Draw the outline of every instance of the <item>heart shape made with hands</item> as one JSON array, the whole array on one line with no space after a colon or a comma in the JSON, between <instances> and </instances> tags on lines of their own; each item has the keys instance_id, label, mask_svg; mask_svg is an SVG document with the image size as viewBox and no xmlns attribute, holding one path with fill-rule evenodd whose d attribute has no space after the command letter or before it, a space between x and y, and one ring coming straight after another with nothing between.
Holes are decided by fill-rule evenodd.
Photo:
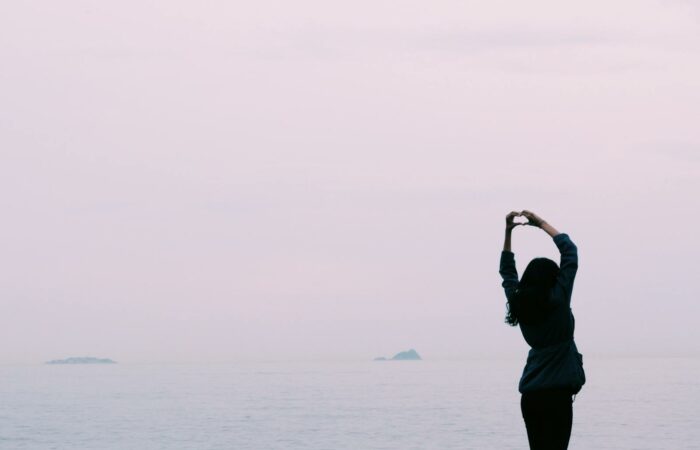
<instances>
[{"instance_id":1,"label":"heart shape made with hands","mask_svg":"<svg viewBox=\"0 0 700 450\"><path fill-rule=\"evenodd\" d=\"M531 224L531 223L527 217L521 214L518 215L513 217L513 223L519 225L526 225Z\"/></svg>"}]
</instances>

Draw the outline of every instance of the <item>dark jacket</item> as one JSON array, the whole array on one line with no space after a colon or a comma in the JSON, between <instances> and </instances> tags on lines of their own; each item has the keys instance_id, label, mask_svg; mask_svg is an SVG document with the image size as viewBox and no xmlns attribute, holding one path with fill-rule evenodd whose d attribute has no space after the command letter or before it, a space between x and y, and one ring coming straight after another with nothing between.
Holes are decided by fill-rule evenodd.
<instances>
[{"instance_id":1,"label":"dark jacket","mask_svg":"<svg viewBox=\"0 0 700 450\"><path fill-rule=\"evenodd\" d=\"M574 281L578 266L577 248L567 234L561 233L553 238L561 254L560 268L555 285L552 289L550 299L552 308L544 321L536 324L520 324L522 335L531 348L519 385L519 391L523 393L547 389L566 388L577 394L585 382L585 374L583 368L582 356L579 352L574 341L574 328L575 322L570 305ZM502 251L499 272L503 280L502 285L509 300L518 286L518 277L513 253L509 251Z\"/></svg>"}]
</instances>

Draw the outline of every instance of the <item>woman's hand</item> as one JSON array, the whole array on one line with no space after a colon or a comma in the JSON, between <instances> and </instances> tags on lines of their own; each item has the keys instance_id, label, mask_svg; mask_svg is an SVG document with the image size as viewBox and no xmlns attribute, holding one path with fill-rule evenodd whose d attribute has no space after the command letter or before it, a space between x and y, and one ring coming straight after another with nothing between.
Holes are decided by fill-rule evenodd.
<instances>
[{"instance_id":1,"label":"woman's hand","mask_svg":"<svg viewBox=\"0 0 700 450\"><path fill-rule=\"evenodd\" d=\"M528 221L526 225L534 226L540 228L545 224L546 224L546 221L532 212L531 211L523 210L520 214L528 219Z\"/></svg>"},{"instance_id":2,"label":"woman's hand","mask_svg":"<svg viewBox=\"0 0 700 450\"><path fill-rule=\"evenodd\" d=\"M552 237L553 237L561 233L550 225L543 219L534 213L530 211L525 210L520 214L524 216L528 219L527 225L534 226L543 230Z\"/></svg>"},{"instance_id":3,"label":"woman's hand","mask_svg":"<svg viewBox=\"0 0 700 450\"><path fill-rule=\"evenodd\" d=\"M506 231L508 232L512 231L512 229L519 225L524 225L524 223L522 223L514 222L514 218L523 215L519 212L513 211L506 215Z\"/></svg>"},{"instance_id":4,"label":"woman's hand","mask_svg":"<svg viewBox=\"0 0 700 450\"><path fill-rule=\"evenodd\" d=\"M507 214L506 219L506 227L504 245L503 250L509 252L511 251L511 233L512 229L519 225L524 225L524 223L518 223L514 222L514 218L521 215L521 213L514 211Z\"/></svg>"}]
</instances>

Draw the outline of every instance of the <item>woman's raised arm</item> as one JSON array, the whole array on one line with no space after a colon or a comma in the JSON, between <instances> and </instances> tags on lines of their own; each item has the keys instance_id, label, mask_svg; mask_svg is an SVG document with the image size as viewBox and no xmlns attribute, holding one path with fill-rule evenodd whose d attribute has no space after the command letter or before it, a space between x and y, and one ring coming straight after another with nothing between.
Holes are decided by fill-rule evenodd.
<instances>
[{"instance_id":1,"label":"woman's raised arm","mask_svg":"<svg viewBox=\"0 0 700 450\"><path fill-rule=\"evenodd\" d=\"M534 213L530 211L524 210L521 214L526 217L528 221L526 225L534 226L542 229L549 234L552 238L561 233L543 219Z\"/></svg>"},{"instance_id":2,"label":"woman's raised arm","mask_svg":"<svg viewBox=\"0 0 700 450\"><path fill-rule=\"evenodd\" d=\"M528 219L528 225L536 226L542 229L552 237L560 252L560 267L555 288L562 292L556 297L561 298L565 298L567 302L571 302L571 295L573 290L573 286L578 267L578 255L577 246L574 244L566 233L561 233L537 215L529 211L523 211L522 215Z\"/></svg>"},{"instance_id":3,"label":"woman's raised arm","mask_svg":"<svg viewBox=\"0 0 700 450\"><path fill-rule=\"evenodd\" d=\"M502 287L504 288L506 296L509 300L514 293L518 283L518 276L513 254L511 250L511 235L514 228L519 225L523 225L523 223L516 223L513 219L521 214L518 212L513 211L506 216L506 221L505 238L503 250L501 253L499 272L503 280Z\"/></svg>"}]
</instances>

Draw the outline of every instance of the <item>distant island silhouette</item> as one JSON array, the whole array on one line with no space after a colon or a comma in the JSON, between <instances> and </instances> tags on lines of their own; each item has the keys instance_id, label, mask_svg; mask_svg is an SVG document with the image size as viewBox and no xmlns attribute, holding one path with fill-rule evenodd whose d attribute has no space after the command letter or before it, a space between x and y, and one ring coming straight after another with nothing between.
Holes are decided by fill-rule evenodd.
<instances>
[{"instance_id":1,"label":"distant island silhouette","mask_svg":"<svg viewBox=\"0 0 700 450\"><path fill-rule=\"evenodd\" d=\"M422 360L418 353L413 349L409 349L411 350L399 352L391 358L381 357L374 358L375 361L403 360Z\"/></svg>"},{"instance_id":2,"label":"distant island silhouette","mask_svg":"<svg viewBox=\"0 0 700 450\"><path fill-rule=\"evenodd\" d=\"M56 364L116 364L116 361L107 358L85 357L69 357L69 358L48 361L44 364L58 365Z\"/></svg>"}]
</instances>

